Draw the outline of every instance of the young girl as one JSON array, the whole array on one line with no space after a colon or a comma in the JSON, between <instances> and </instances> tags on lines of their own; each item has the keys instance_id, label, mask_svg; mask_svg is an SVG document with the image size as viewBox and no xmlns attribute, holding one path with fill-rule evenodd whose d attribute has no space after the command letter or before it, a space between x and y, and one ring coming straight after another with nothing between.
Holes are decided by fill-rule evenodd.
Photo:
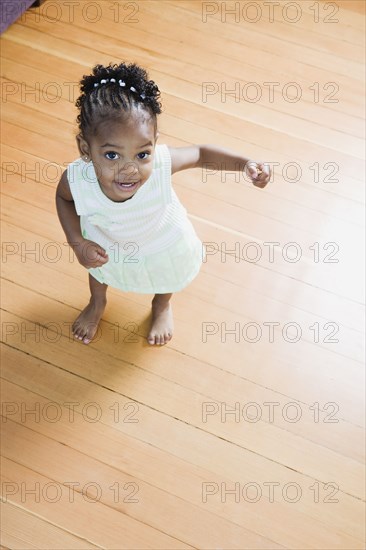
<instances>
[{"instance_id":1,"label":"young girl","mask_svg":"<svg viewBox=\"0 0 366 550\"><path fill-rule=\"evenodd\" d=\"M134 63L121 65L95 66L91 75L82 77L81 94L76 103L79 110L77 143L81 157L70 164L62 176L56 191L57 212L68 242L73 249L80 264L89 270L90 301L75 321L72 328L74 337L88 345L95 334L106 305L106 293L108 285L127 291L155 294L152 303L152 321L147 340L149 344L164 345L172 338L173 322L170 300L173 293L183 290L198 274L204 257L203 245L197 236L184 208L171 185L171 175L181 170L215 164L228 171L245 169L255 186L264 187L270 179L270 171L267 165L257 163L229 151L210 145L199 145L177 148L158 144L157 115L161 113L160 92L155 83L149 79L146 71Z\"/></svg>"}]
</instances>

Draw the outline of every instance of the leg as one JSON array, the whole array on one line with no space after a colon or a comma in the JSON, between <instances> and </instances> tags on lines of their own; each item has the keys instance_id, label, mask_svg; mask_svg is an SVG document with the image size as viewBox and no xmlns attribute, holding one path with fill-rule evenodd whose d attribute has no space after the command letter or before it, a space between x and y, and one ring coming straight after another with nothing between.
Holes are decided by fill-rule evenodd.
<instances>
[{"instance_id":1,"label":"leg","mask_svg":"<svg viewBox=\"0 0 366 550\"><path fill-rule=\"evenodd\" d=\"M91 294L90 302L79 315L72 326L72 330L75 337L87 344L91 341L97 331L98 325L106 306L106 293L108 286L99 282L89 273L89 286Z\"/></svg>"},{"instance_id":2,"label":"leg","mask_svg":"<svg viewBox=\"0 0 366 550\"><path fill-rule=\"evenodd\" d=\"M172 294L156 294L155 295L152 301L152 324L147 339L149 344L164 345L172 338L173 330L173 319L170 301Z\"/></svg>"}]
</instances>

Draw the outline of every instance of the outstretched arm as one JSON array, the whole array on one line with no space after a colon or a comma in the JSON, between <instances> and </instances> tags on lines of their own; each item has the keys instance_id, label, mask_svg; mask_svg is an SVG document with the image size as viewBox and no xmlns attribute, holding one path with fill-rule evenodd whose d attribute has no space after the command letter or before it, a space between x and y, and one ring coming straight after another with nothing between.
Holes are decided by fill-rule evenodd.
<instances>
[{"instance_id":1,"label":"outstretched arm","mask_svg":"<svg viewBox=\"0 0 366 550\"><path fill-rule=\"evenodd\" d=\"M245 171L250 178L253 184L261 188L265 187L270 180L271 174L269 166L264 163L256 162L245 157L237 154L227 149L212 145L195 145L186 147L176 148L169 147L172 161L172 174L179 171L191 168L195 168L212 169L231 172L232 171Z\"/></svg>"}]
</instances>

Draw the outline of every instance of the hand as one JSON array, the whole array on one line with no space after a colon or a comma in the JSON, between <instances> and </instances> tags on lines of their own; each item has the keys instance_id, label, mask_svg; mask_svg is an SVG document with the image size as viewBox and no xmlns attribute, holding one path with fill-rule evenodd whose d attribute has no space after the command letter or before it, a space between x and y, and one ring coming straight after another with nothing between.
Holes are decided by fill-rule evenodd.
<instances>
[{"instance_id":1,"label":"hand","mask_svg":"<svg viewBox=\"0 0 366 550\"><path fill-rule=\"evenodd\" d=\"M108 255L104 249L101 246L94 242L86 239L81 239L83 240L77 243L73 243L73 249L78 260L80 264L86 268L91 268L100 267L109 261Z\"/></svg>"},{"instance_id":2,"label":"hand","mask_svg":"<svg viewBox=\"0 0 366 550\"><path fill-rule=\"evenodd\" d=\"M245 166L246 172L250 178L253 184L254 185L260 188L264 188L270 180L271 176L271 170L269 165L264 163L259 163L249 160Z\"/></svg>"}]
</instances>

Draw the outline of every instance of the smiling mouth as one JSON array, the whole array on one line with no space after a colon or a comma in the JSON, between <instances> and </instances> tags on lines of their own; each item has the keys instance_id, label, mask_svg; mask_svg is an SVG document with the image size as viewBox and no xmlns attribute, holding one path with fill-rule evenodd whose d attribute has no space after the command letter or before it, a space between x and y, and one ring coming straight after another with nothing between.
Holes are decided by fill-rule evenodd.
<instances>
[{"instance_id":1,"label":"smiling mouth","mask_svg":"<svg viewBox=\"0 0 366 550\"><path fill-rule=\"evenodd\" d=\"M131 189L135 187L139 182L140 181L134 182L119 182L117 181L115 182L118 187L122 189Z\"/></svg>"}]
</instances>

